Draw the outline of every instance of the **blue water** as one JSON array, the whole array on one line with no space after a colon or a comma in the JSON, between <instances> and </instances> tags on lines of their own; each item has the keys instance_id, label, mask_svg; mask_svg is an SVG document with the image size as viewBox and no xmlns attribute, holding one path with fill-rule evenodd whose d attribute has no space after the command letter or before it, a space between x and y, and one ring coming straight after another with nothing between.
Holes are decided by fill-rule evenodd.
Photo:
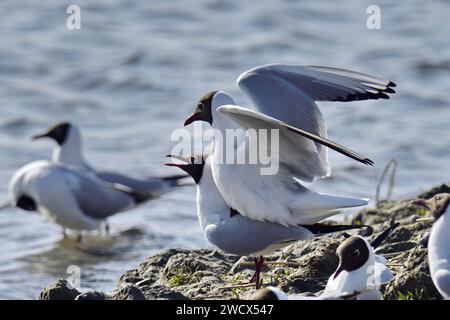
<instances>
[{"instance_id":1,"label":"blue water","mask_svg":"<svg viewBox=\"0 0 450 320\"><path fill-rule=\"evenodd\" d=\"M94 166L120 170L137 176L149 173L174 173L162 165L173 144L170 140L172 130L181 127L185 117L191 113L198 98L209 90L223 89L235 96L238 103L245 106L247 102L234 83L240 73L257 65L275 62L308 65L326 65L343 67L376 75L397 82L398 93L390 100L343 103L320 103L331 138L371 157L377 164L373 167L363 166L331 151L332 178L315 183L314 188L324 192L373 198L378 177L387 161L392 158L398 161L394 196L399 198L414 194L435 184L449 180L450 66L450 3L443 1L376 2L381 8L381 30L368 30L366 9L373 1L354 0L342 2L292 1L188 1L76 1L81 8L81 30L75 31L66 29L66 5L57 0L39 1L3 0L0 4L0 148L1 199L6 199L7 182L16 169L33 160L49 158L52 148L49 142L31 142L29 137L56 121L69 120L78 124L83 132L87 157ZM206 247L195 216L194 187L187 187L133 211L111 218L114 237L102 244L102 254L94 254L73 248L73 244L62 242L59 228L37 215L9 210L0 213L0 298L35 298L43 286L59 277L66 277L66 267L77 264L81 269L81 285L83 289L111 290L119 275L155 251L170 247Z\"/></svg>"}]
</instances>

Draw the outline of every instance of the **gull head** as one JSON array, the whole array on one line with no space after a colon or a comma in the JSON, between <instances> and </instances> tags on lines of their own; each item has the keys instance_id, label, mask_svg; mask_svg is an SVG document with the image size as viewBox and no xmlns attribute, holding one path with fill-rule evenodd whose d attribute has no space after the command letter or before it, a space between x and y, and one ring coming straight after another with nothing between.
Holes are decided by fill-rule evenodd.
<instances>
[{"instance_id":1,"label":"gull head","mask_svg":"<svg viewBox=\"0 0 450 320\"><path fill-rule=\"evenodd\" d=\"M436 220L444 214L447 210L450 204L450 193L440 193L427 200L423 199L416 199L411 201L411 205L412 204L422 207L431 212L435 220Z\"/></svg>"},{"instance_id":2,"label":"gull head","mask_svg":"<svg viewBox=\"0 0 450 320\"><path fill-rule=\"evenodd\" d=\"M74 126L71 123L67 122L61 122L54 125L48 129L43 133L36 135L32 137L32 140L36 140L44 138L48 138L52 139L57 142L57 144L61 146L62 145L66 142L68 138L70 133Z\"/></svg>"},{"instance_id":3,"label":"gull head","mask_svg":"<svg viewBox=\"0 0 450 320\"><path fill-rule=\"evenodd\" d=\"M218 91L211 91L201 97L197 104L196 108L194 112L191 116L187 118L184 124L186 126L196 121L203 121L208 122L211 126L213 121L212 112L212 108L214 107L213 103L214 97Z\"/></svg>"},{"instance_id":4,"label":"gull head","mask_svg":"<svg viewBox=\"0 0 450 320\"><path fill-rule=\"evenodd\" d=\"M339 258L339 265L337 269L334 274L334 279L343 271L348 271L348 272L359 269L361 267L367 262L369 258L371 253L371 249L367 241L363 238L359 236L351 236L342 243L338 248L336 252Z\"/></svg>"},{"instance_id":5,"label":"gull head","mask_svg":"<svg viewBox=\"0 0 450 320\"><path fill-rule=\"evenodd\" d=\"M194 180L197 185L202 178L205 161L205 156L201 154L195 154L188 157L185 157L177 155L168 155L168 157L182 161L182 163L167 163L166 166L172 166L177 167L184 171L191 176Z\"/></svg>"}]
</instances>

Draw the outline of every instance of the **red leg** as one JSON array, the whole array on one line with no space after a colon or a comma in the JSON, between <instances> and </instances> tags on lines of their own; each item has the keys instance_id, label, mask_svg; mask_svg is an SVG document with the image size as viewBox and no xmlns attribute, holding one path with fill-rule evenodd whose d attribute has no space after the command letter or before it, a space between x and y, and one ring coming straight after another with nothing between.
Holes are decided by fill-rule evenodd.
<instances>
[{"instance_id":1,"label":"red leg","mask_svg":"<svg viewBox=\"0 0 450 320\"><path fill-rule=\"evenodd\" d=\"M255 271L252 277L249 282L250 283L254 283L256 280L257 273L258 267L258 262L259 262L258 258L254 257L256 258L253 258L255 265Z\"/></svg>"},{"instance_id":2,"label":"red leg","mask_svg":"<svg viewBox=\"0 0 450 320\"><path fill-rule=\"evenodd\" d=\"M254 259L255 265L255 272L251 279L250 278L250 283L256 283L256 289L259 289L260 287L260 275L261 271L264 261L264 257L260 255L259 259L255 257Z\"/></svg>"}]
</instances>

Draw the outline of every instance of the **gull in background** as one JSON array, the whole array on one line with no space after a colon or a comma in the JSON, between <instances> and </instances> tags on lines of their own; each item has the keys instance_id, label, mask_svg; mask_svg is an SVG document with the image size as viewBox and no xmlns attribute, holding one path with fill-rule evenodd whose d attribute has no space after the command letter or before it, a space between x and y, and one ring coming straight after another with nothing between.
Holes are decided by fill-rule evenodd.
<instances>
[{"instance_id":1,"label":"gull in background","mask_svg":"<svg viewBox=\"0 0 450 320\"><path fill-rule=\"evenodd\" d=\"M264 260L263 255L266 255L295 241L311 239L317 235L359 228L363 226L345 225L333 225L321 224L315 221L309 225L299 225L287 227L280 224L253 220L242 215L228 206L219 192L213 178L209 161L210 156L204 155L194 155L187 157L172 155L170 157L183 161L183 163L170 163L166 165L178 167L183 170L193 178L197 186L197 213L200 225L207 240L215 246L224 252L241 256L254 256L255 272L250 282L255 282L259 288L260 280L260 273ZM305 188L304 193L315 193ZM271 194L265 193L266 197L271 198Z\"/></svg>"},{"instance_id":2,"label":"gull in background","mask_svg":"<svg viewBox=\"0 0 450 320\"><path fill-rule=\"evenodd\" d=\"M138 179L127 176L118 172L99 170L94 169L86 162L82 148L82 141L80 129L74 123L64 122L56 124L43 133L32 137L33 140L45 138L49 138L53 140L57 143L53 152L52 161L56 163L62 163L83 168L93 173L100 178L107 182L120 184L129 188L137 192L142 192L154 195L146 200L150 200L170 191L179 186L180 186L179 180L186 177L186 175L172 175L164 177L149 177L145 179Z\"/></svg>"},{"instance_id":3,"label":"gull in background","mask_svg":"<svg viewBox=\"0 0 450 320\"><path fill-rule=\"evenodd\" d=\"M361 236L353 236L349 237L338 247L337 252L339 259L339 265L336 271L330 276L325 289L322 294L318 296L294 295L288 295L278 288L272 287L267 287L256 292L251 298L253 300L346 300L355 298L358 300L377 300L381 299L381 293L378 286L392 281L393 275L386 266L386 261L384 256L374 254L374 249L380 245L399 224L393 224L379 235L371 244Z\"/></svg>"},{"instance_id":4,"label":"gull in background","mask_svg":"<svg viewBox=\"0 0 450 320\"><path fill-rule=\"evenodd\" d=\"M131 209L153 197L151 193L138 192L122 185L105 182L92 173L75 166L69 166L64 164L45 161L36 161L24 166L15 172L9 183L9 206L22 209L26 211L36 211L42 215L48 217L63 228L63 232L65 236L65 228L78 231L78 239L81 240L81 230L90 230L99 229L102 222L112 215Z\"/></svg>"},{"instance_id":5,"label":"gull in background","mask_svg":"<svg viewBox=\"0 0 450 320\"><path fill-rule=\"evenodd\" d=\"M331 216L337 209L365 205L366 199L339 199L335 201L324 201L319 193L311 198L294 178L307 182L330 175L327 147L364 164L373 165L370 159L328 139L324 119L315 101L348 101L372 99L387 99L389 93L394 93L394 83L368 75L352 71L327 67L272 64L258 67L242 74L237 81L238 86L251 101L256 110L251 110L237 106L231 96L222 91L214 91L207 94L200 99L194 112L185 122L185 126L195 121L205 121L226 136L226 130L232 129L279 129L279 172L274 175L260 175L262 165L223 164L222 157L225 153L226 143L220 143L213 139L212 146L211 168L214 180L220 193L228 205L242 214L254 220L276 222L287 226L310 223ZM249 139L242 131L238 130L234 150L240 160L248 157ZM244 158L238 155L244 153Z\"/></svg>"},{"instance_id":6,"label":"gull in background","mask_svg":"<svg viewBox=\"0 0 450 320\"><path fill-rule=\"evenodd\" d=\"M430 199L426 200L422 199L414 200L413 203L420 206L424 207L432 213L435 221L430 234L428 242L428 259L431 277L436 288L445 300L450 300L450 193L442 193L436 195Z\"/></svg>"}]
</instances>

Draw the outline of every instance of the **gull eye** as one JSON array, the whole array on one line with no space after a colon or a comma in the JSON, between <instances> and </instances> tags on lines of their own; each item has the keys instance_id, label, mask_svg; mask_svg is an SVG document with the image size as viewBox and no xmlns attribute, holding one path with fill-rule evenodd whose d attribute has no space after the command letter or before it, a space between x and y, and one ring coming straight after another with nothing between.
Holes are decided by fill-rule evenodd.
<instances>
[{"instance_id":1,"label":"gull eye","mask_svg":"<svg viewBox=\"0 0 450 320\"><path fill-rule=\"evenodd\" d=\"M198 109L202 111L202 109L203 111L205 107L203 103L199 103L198 105Z\"/></svg>"},{"instance_id":2,"label":"gull eye","mask_svg":"<svg viewBox=\"0 0 450 320\"><path fill-rule=\"evenodd\" d=\"M191 164L195 164L196 157L192 156L190 160L191 160Z\"/></svg>"},{"instance_id":3,"label":"gull eye","mask_svg":"<svg viewBox=\"0 0 450 320\"><path fill-rule=\"evenodd\" d=\"M441 196L437 195L436 197L435 195L435 200L439 201L440 199L441 201Z\"/></svg>"},{"instance_id":4,"label":"gull eye","mask_svg":"<svg viewBox=\"0 0 450 320\"><path fill-rule=\"evenodd\" d=\"M358 257L360 254L359 250L356 250L352 252L352 256L354 257Z\"/></svg>"}]
</instances>

